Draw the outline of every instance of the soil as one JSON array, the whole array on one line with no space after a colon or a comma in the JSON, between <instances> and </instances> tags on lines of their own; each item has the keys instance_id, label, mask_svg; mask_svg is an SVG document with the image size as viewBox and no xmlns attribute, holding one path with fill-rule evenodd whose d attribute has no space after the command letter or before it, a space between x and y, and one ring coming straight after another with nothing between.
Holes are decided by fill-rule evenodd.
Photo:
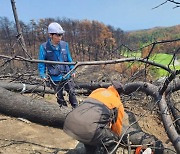
<instances>
[{"instance_id":1,"label":"soil","mask_svg":"<svg viewBox=\"0 0 180 154\"><path fill-rule=\"evenodd\" d=\"M52 154L79 153L77 149L82 147L82 144L72 138L64 133L61 129L54 128L33 123L25 119L9 117L4 115L0 115L0 153L5 154ZM130 102L126 97L122 98L123 102L125 102L125 109L134 113L136 117L139 121L138 122L140 126L144 131L154 135L159 139L162 140L165 146L174 150L171 143L168 138L165 131L161 120L159 116L155 110L149 110L150 106L148 105L153 101L142 94L139 99L132 99ZM52 103L56 103L56 98L54 95L46 94L44 99ZM78 95L78 100L81 101L85 98L83 97L79 97Z\"/></svg>"},{"instance_id":2,"label":"soil","mask_svg":"<svg viewBox=\"0 0 180 154\"><path fill-rule=\"evenodd\" d=\"M78 142L65 134L62 130L45 126L42 126L22 119L18 119L5 116L1 115L0 118L0 131L0 153L7 154L33 154L37 153L46 154L58 152L59 154L61 153L65 153L71 149L75 148Z\"/></svg>"}]
</instances>

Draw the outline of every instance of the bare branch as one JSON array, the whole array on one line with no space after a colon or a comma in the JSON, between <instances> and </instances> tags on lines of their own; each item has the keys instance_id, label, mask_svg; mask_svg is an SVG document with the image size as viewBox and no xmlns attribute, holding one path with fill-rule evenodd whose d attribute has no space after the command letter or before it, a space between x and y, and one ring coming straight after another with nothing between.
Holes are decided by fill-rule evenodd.
<instances>
[{"instance_id":1,"label":"bare branch","mask_svg":"<svg viewBox=\"0 0 180 154\"><path fill-rule=\"evenodd\" d=\"M151 9L155 9L163 5L168 2L170 2L176 5L176 6L172 8L175 8L180 7L180 2L179 2L172 0L166 0L166 1L157 6Z\"/></svg>"},{"instance_id":2,"label":"bare branch","mask_svg":"<svg viewBox=\"0 0 180 154\"><path fill-rule=\"evenodd\" d=\"M151 9L155 9L163 5L169 1L167 0L166 1L153 8Z\"/></svg>"},{"instance_id":3,"label":"bare branch","mask_svg":"<svg viewBox=\"0 0 180 154\"><path fill-rule=\"evenodd\" d=\"M93 61L77 62L65 62L51 61L41 60L31 59L27 59L23 57L19 56L12 57L3 55L0 55L1 58L4 58L12 60L26 61L32 63L38 63L55 64L70 65L74 65L76 66L63 77L65 77L70 74L76 69L80 66L87 65L100 65L113 64L127 62L131 62L136 61L148 64L155 66L156 66L165 70L168 72L172 72L173 71L169 68L163 65L157 63L153 61L150 61L146 59L142 58L123 58L114 60L100 61Z\"/></svg>"}]
</instances>

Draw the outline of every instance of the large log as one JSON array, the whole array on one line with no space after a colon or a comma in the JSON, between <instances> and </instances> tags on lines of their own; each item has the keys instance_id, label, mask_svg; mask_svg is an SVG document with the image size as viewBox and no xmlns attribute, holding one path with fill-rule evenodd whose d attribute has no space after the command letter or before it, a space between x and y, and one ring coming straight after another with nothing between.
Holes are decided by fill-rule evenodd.
<instances>
[{"instance_id":1,"label":"large log","mask_svg":"<svg viewBox=\"0 0 180 154\"><path fill-rule=\"evenodd\" d=\"M51 94L55 94L55 91L53 89L46 86L46 87L41 86L37 85L33 85L22 83L17 83L4 81L0 81L0 87L4 88L11 91L23 93L40 93ZM75 89L75 92L78 94L82 94L87 95L93 90L87 90L88 88L92 89L96 89L96 87L100 87L105 85L97 84L90 85L88 82L86 86L86 84L79 85L79 84L75 86L79 89Z\"/></svg>"},{"instance_id":2,"label":"large log","mask_svg":"<svg viewBox=\"0 0 180 154\"><path fill-rule=\"evenodd\" d=\"M15 117L19 117L27 119L33 122L41 124L55 127L62 128L67 113L71 111L72 110L66 107L61 108L55 103L49 103L42 100L36 100L29 97L23 96L23 95L12 92L0 87L0 113L11 116Z\"/></svg>"},{"instance_id":3,"label":"large log","mask_svg":"<svg viewBox=\"0 0 180 154\"><path fill-rule=\"evenodd\" d=\"M22 83L17 83L4 81L0 81L0 87L2 87L8 90L17 92L28 93L43 93L43 92L45 93L54 94L54 90L49 88L49 87L44 88L43 86L33 85Z\"/></svg>"},{"instance_id":4,"label":"large log","mask_svg":"<svg viewBox=\"0 0 180 154\"><path fill-rule=\"evenodd\" d=\"M172 121L170 113L165 99L165 96L163 95L161 100L158 104L161 112L163 124L167 133L168 136L173 144L173 146L174 146L177 153L180 153L180 136L177 132L173 124L174 122Z\"/></svg>"}]
</instances>

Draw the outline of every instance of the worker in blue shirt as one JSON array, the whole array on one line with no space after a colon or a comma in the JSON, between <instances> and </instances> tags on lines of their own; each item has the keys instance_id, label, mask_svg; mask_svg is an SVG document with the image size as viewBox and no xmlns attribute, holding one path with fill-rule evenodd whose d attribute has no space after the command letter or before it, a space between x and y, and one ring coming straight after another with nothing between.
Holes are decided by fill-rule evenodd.
<instances>
[{"instance_id":1,"label":"worker in blue shirt","mask_svg":"<svg viewBox=\"0 0 180 154\"><path fill-rule=\"evenodd\" d=\"M45 80L50 80L50 82L57 94L57 101L60 106L63 106L61 105L67 106L67 104L63 96L63 89L64 89L68 92L69 96L69 101L72 107L74 108L78 105L74 90L74 83L71 77L74 77L75 74L70 74L65 77L63 76L67 73L75 66L73 65L52 64L39 63L38 66L39 73L41 78ZM63 29L59 23L54 22L48 25L48 31L49 36L48 41L40 45L39 55L39 59L42 60L54 61L65 62L71 62L73 61L70 53L68 43L64 41L62 41L62 37L65 31Z\"/></svg>"}]
</instances>

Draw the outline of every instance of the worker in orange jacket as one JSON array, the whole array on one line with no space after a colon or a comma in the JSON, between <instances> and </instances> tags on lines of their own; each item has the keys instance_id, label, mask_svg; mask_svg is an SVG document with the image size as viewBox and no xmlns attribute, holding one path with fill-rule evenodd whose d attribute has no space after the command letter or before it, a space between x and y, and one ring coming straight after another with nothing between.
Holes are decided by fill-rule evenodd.
<instances>
[{"instance_id":1,"label":"worker in orange jacket","mask_svg":"<svg viewBox=\"0 0 180 154\"><path fill-rule=\"evenodd\" d=\"M121 134L122 128L122 121L124 114L124 108L120 98L119 94L122 90L122 85L118 82L114 82L114 85L107 88L99 88L95 90L89 95L87 99L76 108L67 115L64 125L64 131L69 135L83 143L87 149L89 153L93 154L96 149L96 147L98 147L102 145L106 146L107 150L110 148L114 147L119 139L119 135Z\"/></svg>"},{"instance_id":2,"label":"worker in orange jacket","mask_svg":"<svg viewBox=\"0 0 180 154\"><path fill-rule=\"evenodd\" d=\"M157 147L161 149L154 153L161 154L162 152L161 148L163 148L162 142L158 140L155 136L148 134L139 129L131 128L126 131L126 123L125 119L127 118L127 114L125 114L123 105L120 98L120 94L123 90L122 85L118 82L113 82L113 85L106 88L99 88L95 90L76 108L71 111L67 116L65 120L63 129L66 133L80 142L84 143L86 150L86 154L95 154L96 152L105 154L113 150L115 153L114 148L123 133L123 143L127 144L127 134L130 134L130 141L134 144L140 145L149 143L154 142Z\"/></svg>"}]
</instances>

